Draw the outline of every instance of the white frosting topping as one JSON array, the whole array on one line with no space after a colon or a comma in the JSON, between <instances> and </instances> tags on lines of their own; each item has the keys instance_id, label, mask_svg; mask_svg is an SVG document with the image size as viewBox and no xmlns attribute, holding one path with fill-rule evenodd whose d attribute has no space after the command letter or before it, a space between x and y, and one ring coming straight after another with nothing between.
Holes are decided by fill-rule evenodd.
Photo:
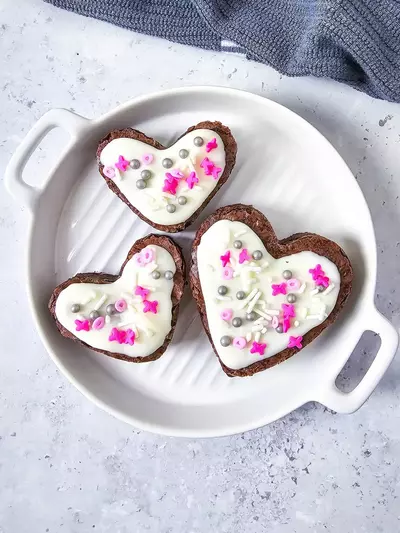
<instances>
[{"instance_id":1,"label":"white frosting topping","mask_svg":"<svg viewBox=\"0 0 400 533\"><path fill-rule=\"evenodd\" d=\"M268 252L260 239L247 225L236 221L220 220L211 226L203 235L197 250L197 259L200 282L205 304L209 328L214 344L223 363L231 369L243 369L255 362L272 356L287 348L292 339L301 344L301 337L328 317L335 305L340 287L340 275L336 265L323 256L307 251L277 259L273 258ZM315 281L309 270L314 268L319 264L325 277L329 278L329 285L321 293L318 289L319 281ZM286 332L278 333L275 328L283 325L283 313L289 313L291 308L295 315L289 318L290 327ZM286 295L279 293L273 297L273 285L284 284ZM227 251L231 252L225 273L220 256L225 255ZM245 248L251 258L240 264L240 254ZM221 338L228 335L231 342L228 346L222 346ZM252 311L256 313L256 320L248 320L245 315ZM294 295L293 308L287 307L289 294ZM242 325L235 328L232 323L235 317L241 319ZM255 251L263 253L261 259L255 260L252 256ZM246 297L241 300L237 298L237 291L244 291ZM283 275L283 271L291 271L292 279L286 279ZM235 248L233 243L239 239L242 243L241 249ZM220 294L217 289L222 286L227 288L226 294ZM258 347L263 354L258 351L251 354L251 350ZM223 310L228 320L221 318Z\"/></svg>"},{"instance_id":2,"label":"white frosting topping","mask_svg":"<svg viewBox=\"0 0 400 533\"><path fill-rule=\"evenodd\" d=\"M55 310L58 321L78 338L93 347L132 357L144 357L150 355L162 345L171 328L172 308L171 295L174 281L165 278L164 273L169 271L175 274L176 268L174 260L168 251L158 245L152 245L143 249L140 254L136 254L126 263L121 277L113 283L106 284L84 283L74 283L65 288L58 296ZM114 314L109 317L106 312L107 305L112 305L121 300L126 301L126 310ZM94 329L94 322L89 316L95 309L104 320L104 326L100 329ZM90 331L78 330L75 321L88 322L90 326ZM109 341L114 327L121 333L121 345L117 340ZM138 265L137 256L148 253L147 263L142 266ZM148 289L147 298L135 293L137 286ZM151 311L143 312L149 305L144 302L145 298L152 306L157 301L156 314ZM78 312L72 312L73 304L79 304L80 308ZM154 279L152 273L156 269L160 274L159 279ZM134 336L134 343L130 344L128 339L132 342Z\"/></svg>"},{"instance_id":3,"label":"white frosting topping","mask_svg":"<svg viewBox=\"0 0 400 533\"><path fill-rule=\"evenodd\" d=\"M103 172L111 167L111 174L116 173L112 178L120 190L132 205L151 221L158 224L169 225L179 224L187 220L203 203L216 186L225 168L225 150L223 142L220 136L214 130L198 129L186 134L170 148L159 150L137 140L128 138L119 138L113 140L105 146L100 155L100 161L105 166ZM176 194L162 191L168 174L172 174L176 169L183 174L176 189ZM124 172L114 165L119 161L120 155L127 161L137 160L141 163L139 168L135 169L128 166ZM205 157L221 170L215 173L215 178L212 174L206 175L205 169L201 165ZM146 188L140 190L137 186L137 181L141 179L143 170L151 171L151 177L146 180ZM191 188L186 180L194 171L198 182ZM207 143L216 139L216 147L207 152ZM173 162L171 168L165 168L162 163L164 159L169 159ZM196 146L193 140L198 136L205 142L200 146ZM185 149L189 154L184 158L180 157L179 152ZM183 197L187 200L185 204L179 203L178 197ZM151 162L146 162L146 155L150 155ZM167 204L176 207L172 213L173 207L167 209Z\"/></svg>"}]
</instances>

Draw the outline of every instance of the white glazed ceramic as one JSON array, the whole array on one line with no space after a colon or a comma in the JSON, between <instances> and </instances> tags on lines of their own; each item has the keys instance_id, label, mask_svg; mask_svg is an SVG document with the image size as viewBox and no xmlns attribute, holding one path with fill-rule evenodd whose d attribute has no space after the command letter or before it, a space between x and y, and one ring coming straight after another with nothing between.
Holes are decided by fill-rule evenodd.
<instances>
[{"instance_id":1,"label":"white glazed ceramic","mask_svg":"<svg viewBox=\"0 0 400 533\"><path fill-rule=\"evenodd\" d=\"M31 130L13 156L6 173L7 188L15 198L30 209L32 214L28 242L28 292L33 315L43 342L56 364L77 388L102 408L137 427L164 434L183 436L220 436L256 428L279 418L309 401L317 401L338 412L349 413L359 408L373 391L394 357L398 342L396 330L374 307L376 272L376 245L369 211L359 187L343 160L322 135L293 112L265 98L232 89L205 87L191 87L157 93L130 101L96 120L87 120L65 110L53 110L44 115ZM230 127L238 143L238 160L231 177L190 230L174 237L188 252L193 234L199 223L217 207L237 202L250 203L265 213L281 238L300 231L315 231L335 241L345 249L353 264L355 276L353 293L338 321L308 347L284 363L250 378L229 378L223 373L204 333L189 291L183 301L177 328L172 344L159 361L138 365L115 360L87 350L60 335L47 309L48 298L57 284L77 272L98 270L116 273L134 241L152 230L132 213L106 186L97 169L95 154L98 141L112 129L132 126L156 138L166 146L190 126L202 120L219 120ZM39 188L34 188L22 181L22 170L43 137L54 127L64 128L72 137L57 165ZM335 385L335 381L365 329L379 333L381 340L379 352L361 383L350 393L342 393Z\"/></svg>"}]
</instances>

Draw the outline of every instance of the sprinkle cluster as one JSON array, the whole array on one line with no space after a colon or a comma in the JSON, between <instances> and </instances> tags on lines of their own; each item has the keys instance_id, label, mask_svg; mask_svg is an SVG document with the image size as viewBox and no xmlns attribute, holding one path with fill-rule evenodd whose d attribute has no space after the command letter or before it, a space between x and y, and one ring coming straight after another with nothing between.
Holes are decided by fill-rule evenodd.
<instances>
[{"instance_id":1,"label":"sprinkle cluster","mask_svg":"<svg viewBox=\"0 0 400 533\"><path fill-rule=\"evenodd\" d=\"M131 292L123 292L115 302L109 302L110 296L94 289L83 302L71 304L70 311L78 316L74 321L76 332L82 331L101 330L108 325L111 327L108 338L110 342L133 345L138 340L140 328L148 336L154 335L155 331L150 320L143 315L154 315L158 314L159 301L151 298L151 292L157 289L150 284L146 285L139 285L136 281ZM156 250L149 245L131 258L135 264L145 271L145 275L154 280L160 279L162 275L156 262ZM173 272L167 269L162 276L168 281L173 280ZM82 313L86 311L86 316Z\"/></svg>"},{"instance_id":2,"label":"sprinkle cluster","mask_svg":"<svg viewBox=\"0 0 400 533\"><path fill-rule=\"evenodd\" d=\"M206 155L202 157L191 155L190 147L179 150L177 159L173 160L169 157L165 157L160 161L165 171L161 191L157 191L164 201L163 205L168 213L174 213L179 206L183 206L187 204L191 191L201 190L199 169L202 169L204 176L210 176L217 181L223 170L212 161L211 156ZM136 186L138 190L155 189L151 185L151 179L154 175L154 171L151 167L155 160L155 155L148 153L139 158L128 160L121 154L113 166L104 166L103 171L104 175L111 179L121 178L130 171L134 171L138 177L136 181ZM193 139L193 145L197 148L205 147L205 153L209 154L218 147L217 139L213 138L205 144L203 137L198 136ZM154 210L161 209L160 205L148 190L148 201Z\"/></svg>"},{"instance_id":3,"label":"sprinkle cluster","mask_svg":"<svg viewBox=\"0 0 400 533\"><path fill-rule=\"evenodd\" d=\"M220 264L219 268L222 284L216 287L215 298L217 302L228 306L221 309L219 316L228 328L229 334L224 335L219 339L222 347L232 346L239 350L248 349L250 354L258 354L262 356L268 356L268 344L262 337L268 332L273 332L278 335L293 332L288 338L287 348L300 350L303 346L303 335L295 335L295 329L299 327L300 320L313 319L324 320L326 316L326 305L322 303L317 314L308 314L308 310L301 305L301 299L307 285L311 285L309 294L314 295L324 291L327 295L334 287L319 264L309 269L310 279L299 279L292 270L283 270L280 275L274 279L269 276L269 287L259 288L259 275L264 271L268 272L269 264L264 258L262 250L250 250L242 240L236 239L233 243L233 248L226 249L219 258ZM231 280L240 277L241 289L232 295L229 286ZM235 233L235 237L242 236L246 231ZM282 304L282 296L286 297ZM238 335L235 330L239 331Z\"/></svg>"}]
</instances>

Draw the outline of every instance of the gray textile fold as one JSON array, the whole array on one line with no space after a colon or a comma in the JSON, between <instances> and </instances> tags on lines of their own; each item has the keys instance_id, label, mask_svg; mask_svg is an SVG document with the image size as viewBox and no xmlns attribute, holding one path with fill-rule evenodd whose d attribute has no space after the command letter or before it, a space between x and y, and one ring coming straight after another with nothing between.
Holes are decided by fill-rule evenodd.
<instances>
[{"instance_id":1,"label":"gray textile fold","mask_svg":"<svg viewBox=\"0 0 400 533\"><path fill-rule=\"evenodd\" d=\"M400 2L396 0L45 0L59 7L84 15L100 19L139 32L164 38L176 42L208 49L242 53L248 58L270 65L280 72L290 76L310 75L329 78L345 83L378 98L400 102Z\"/></svg>"}]
</instances>

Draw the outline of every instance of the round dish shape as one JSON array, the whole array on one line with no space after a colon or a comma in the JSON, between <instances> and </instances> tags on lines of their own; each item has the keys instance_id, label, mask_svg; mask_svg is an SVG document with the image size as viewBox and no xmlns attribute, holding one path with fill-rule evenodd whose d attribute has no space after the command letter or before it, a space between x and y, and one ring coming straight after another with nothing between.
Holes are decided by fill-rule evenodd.
<instances>
[{"instance_id":1,"label":"round dish shape","mask_svg":"<svg viewBox=\"0 0 400 533\"><path fill-rule=\"evenodd\" d=\"M399 339L396 330L374 307L376 274L376 244L370 214L364 198L348 167L327 140L307 122L286 108L268 99L233 89L209 87L191 87L165 91L137 98L94 120L88 120L65 110L53 110L44 115L30 131L12 158L6 172L6 184L10 193L32 212L27 248L27 286L32 313L44 345L59 368L80 391L102 408L138 428L169 435L202 437L228 435L262 426L285 415L309 401L317 401L338 412L349 413L359 408L373 391L395 355ZM314 232L336 241L345 251L354 267L353 293L337 321L301 352L283 363L249 378L230 378L224 374L203 330L195 305L188 290L182 301L175 335L167 351L158 361L142 364L134 364L97 354L62 337L47 309L48 300L56 285L78 272L102 271L115 275L134 241L151 232L151 228L138 218L108 189L98 170L95 156L98 143L111 130L132 126L168 146L192 125L203 120L219 120L230 128L238 144L237 163L228 182L207 206L194 225L174 238L189 253L193 232L205 217L221 206L235 203L252 204L266 215L280 238L302 231ZM70 134L70 139L57 164L39 187L32 187L22 180L22 171L32 153L46 134L54 127L61 127ZM351 393L343 393L335 386L335 381L365 329L375 331L382 338L378 354L360 384Z\"/></svg>"}]
</instances>

